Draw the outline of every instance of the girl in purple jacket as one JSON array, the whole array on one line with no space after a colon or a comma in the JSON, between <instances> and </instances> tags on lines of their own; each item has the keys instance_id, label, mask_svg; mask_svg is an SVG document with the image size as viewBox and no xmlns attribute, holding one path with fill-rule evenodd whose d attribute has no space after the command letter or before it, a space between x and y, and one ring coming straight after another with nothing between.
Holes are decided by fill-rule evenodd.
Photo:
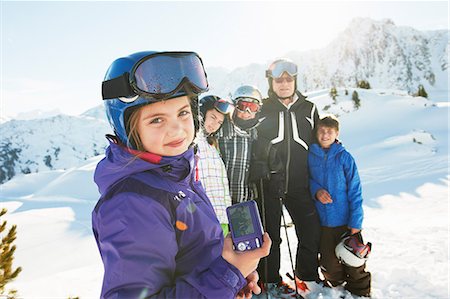
<instances>
[{"instance_id":1,"label":"girl in purple jacket","mask_svg":"<svg viewBox=\"0 0 450 299\"><path fill-rule=\"evenodd\" d=\"M116 136L108 136L110 143L105 157L97 166L94 178L102 195L92 214L93 230L105 268L101 298L248 298L261 291L257 285L258 276L255 270L260 259L269 253L271 241L265 233L263 247L245 253L233 251L231 239L223 237L221 228L210 202L199 182L192 143L198 126L197 113L197 96L209 88L201 58L194 52L140 52L115 60L108 70L102 86L102 92L107 115Z\"/></svg>"}]
</instances>

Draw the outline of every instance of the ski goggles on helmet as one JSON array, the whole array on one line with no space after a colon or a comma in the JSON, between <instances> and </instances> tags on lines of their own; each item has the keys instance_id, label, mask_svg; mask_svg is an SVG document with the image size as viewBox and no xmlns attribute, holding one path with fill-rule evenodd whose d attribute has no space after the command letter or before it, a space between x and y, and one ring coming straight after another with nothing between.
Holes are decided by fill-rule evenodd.
<instances>
[{"instance_id":1,"label":"ski goggles on helmet","mask_svg":"<svg viewBox=\"0 0 450 299\"><path fill-rule=\"evenodd\" d=\"M218 99L214 104L214 108L218 111L223 114L231 114L234 108L233 104L229 101L225 99Z\"/></svg>"},{"instance_id":2,"label":"ski goggles on helmet","mask_svg":"<svg viewBox=\"0 0 450 299\"><path fill-rule=\"evenodd\" d=\"M296 76L298 72L296 64L290 61L284 60L279 60L272 63L272 64L266 72L266 77L269 78L280 78L285 71L288 75L292 77Z\"/></svg>"},{"instance_id":3,"label":"ski goggles on helmet","mask_svg":"<svg viewBox=\"0 0 450 299\"><path fill-rule=\"evenodd\" d=\"M366 244L361 243L358 239L357 237L352 235L347 238L344 242L345 249L346 248L356 256L363 259L367 259L371 251L371 246L373 245L369 242Z\"/></svg>"},{"instance_id":4,"label":"ski goggles on helmet","mask_svg":"<svg viewBox=\"0 0 450 299\"><path fill-rule=\"evenodd\" d=\"M256 113L260 110L260 106L258 103L254 102L250 102L242 100L238 100L238 101L236 104L236 109L241 112Z\"/></svg>"},{"instance_id":5,"label":"ski goggles on helmet","mask_svg":"<svg viewBox=\"0 0 450 299\"><path fill-rule=\"evenodd\" d=\"M195 52L161 52L148 55L139 60L133 67L129 74L128 72L119 77L104 81L102 85L102 94L104 100L118 98L122 101L127 102L133 102L139 97L155 99L163 99L172 97L183 88L187 87L191 89L193 93L199 94L208 90L208 84L206 75L201 58Z\"/></svg>"},{"instance_id":6,"label":"ski goggles on helmet","mask_svg":"<svg viewBox=\"0 0 450 299\"><path fill-rule=\"evenodd\" d=\"M283 77L273 78L273 81L279 84L281 84L286 81L288 83L290 83L294 81L294 77L290 76L285 76L287 77Z\"/></svg>"}]
</instances>

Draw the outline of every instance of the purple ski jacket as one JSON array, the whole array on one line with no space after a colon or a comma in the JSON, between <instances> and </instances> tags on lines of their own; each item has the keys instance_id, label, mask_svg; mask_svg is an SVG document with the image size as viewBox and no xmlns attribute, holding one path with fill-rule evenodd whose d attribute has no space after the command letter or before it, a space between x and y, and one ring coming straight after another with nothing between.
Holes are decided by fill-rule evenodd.
<instances>
[{"instance_id":1,"label":"purple ski jacket","mask_svg":"<svg viewBox=\"0 0 450 299\"><path fill-rule=\"evenodd\" d=\"M235 298L238 291L246 285L246 281L239 270L222 258L223 238L222 231L212 206L199 181L195 180L195 166L194 152L192 148L181 155L173 157L160 157L159 163L150 163L131 154L124 147L111 142L106 151L106 157L98 163L94 177L102 196L92 214L93 230L105 268L101 298Z\"/></svg>"}]
</instances>

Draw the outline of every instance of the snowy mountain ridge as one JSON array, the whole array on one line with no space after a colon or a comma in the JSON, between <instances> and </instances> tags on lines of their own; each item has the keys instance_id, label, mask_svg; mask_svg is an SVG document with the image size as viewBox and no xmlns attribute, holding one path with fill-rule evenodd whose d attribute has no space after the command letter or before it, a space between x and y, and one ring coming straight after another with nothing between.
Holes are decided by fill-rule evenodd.
<instances>
[{"instance_id":1,"label":"snowy mountain ridge","mask_svg":"<svg viewBox=\"0 0 450 299\"><path fill-rule=\"evenodd\" d=\"M405 90L411 93L416 92L420 83L428 90L448 90L448 76L449 30L420 31L413 28L396 26L393 21L387 19L379 21L366 18L355 18L342 33L325 48L302 52L294 51L288 52L281 56L291 59L299 65L298 81L299 90L306 91L335 87L356 87L356 81L365 80L369 82L372 88L385 88ZM219 68L213 68L207 69L211 87L210 93L226 96L233 92L239 86L243 84L254 84L264 93L268 90L268 82L263 76L271 60L264 64L253 63L229 72ZM305 41L299 39L293 41L293 45Z\"/></svg>"},{"instance_id":2,"label":"snowy mountain ridge","mask_svg":"<svg viewBox=\"0 0 450 299\"><path fill-rule=\"evenodd\" d=\"M47 118L28 120L11 120L0 124L0 134L2 138L0 145L0 183L6 182L17 174L24 174L56 169L65 169L79 165L84 161L94 156L103 154L107 143L104 135L111 132L109 125L104 118L91 117L86 114L78 116L59 115Z\"/></svg>"}]
</instances>

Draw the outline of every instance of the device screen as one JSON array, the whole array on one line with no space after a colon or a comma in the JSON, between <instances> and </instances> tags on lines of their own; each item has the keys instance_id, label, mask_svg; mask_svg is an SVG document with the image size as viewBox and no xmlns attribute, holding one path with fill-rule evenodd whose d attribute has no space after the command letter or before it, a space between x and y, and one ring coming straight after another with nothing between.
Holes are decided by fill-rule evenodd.
<instances>
[{"instance_id":1,"label":"device screen","mask_svg":"<svg viewBox=\"0 0 450 299\"><path fill-rule=\"evenodd\" d=\"M234 236L238 238L239 237L255 233L250 212L250 208L247 206L240 206L234 209L231 209L230 213L230 217L231 225L233 229Z\"/></svg>"}]
</instances>

